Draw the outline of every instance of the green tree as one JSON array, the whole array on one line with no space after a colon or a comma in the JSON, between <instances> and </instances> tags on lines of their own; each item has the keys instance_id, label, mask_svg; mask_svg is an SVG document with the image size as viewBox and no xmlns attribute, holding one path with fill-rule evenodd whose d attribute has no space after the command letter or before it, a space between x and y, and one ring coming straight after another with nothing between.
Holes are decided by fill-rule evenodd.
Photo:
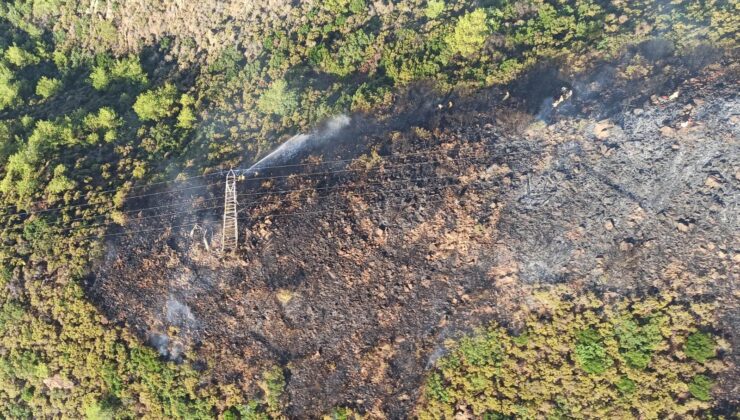
<instances>
[{"instance_id":1,"label":"green tree","mask_svg":"<svg viewBox=\"0 0 740 420\"><path fill-rule=\"evenodd\" d=\"M90 75L90 80L93 87L97 90L103 90L107 88L110 83L110 77L108 72L106 68L101 65L96 65Z\"/></svg>"},{"instance_id":2,"label":"green tree","mask_svg":"<svg viewBox=\"0 0 740 420\"><path fill-rule=\"evenodd\" d=\"M185 129L189 129L193 127L196 119L192 107L183 107L180 111L177 118L177 127Z\"/></svg>"},{"instance_id":3,"label":"green tree","mask_svg":"<svg viewBox=\"0 0 740 420\"><path fill-rule=\"evenodd\" d=\"M193 127L196 120L193 108L194 100L190 95L184 94L180 98L181 109L178 115L177 120L177 127L185 129L189 129Z\"/></svg>"},{"instance_id":4,"label":"green tree","mask_svg":"<svg viewBox=\"0 0 740 420\"><path fill-rule=\"evenodd\" d=\"M430 19L435 19L444 11L445 5L444 0L429 0L426 8L424 11L425 16Z\"/></svg>"},{"instance_id":5,"label":"green tree","mask_svg":"<svg viewBox=\"0 0 740 420\"><path fill-rule=\"evenodd\" d=\"M16 144L15 139L13 132L7 123L0 121L0 165L5 164L6 160L10 154L14 152Z\"/></svg>"},{"instance_id":6,"label":"green tree","mask_svg":"<svg viewBox=\"0 0 740 420\"><path fill-rule=\"evenodd\" d=\"M688 384L689 391L691 395L698 399L702 401L707 401L711 400L711 389L713 385L713 381L708 377L704 375L695 375L692 379L691 383Z\"/></svg>"},{"instance_id":7,"label":"green tree","mask_svg":"<svg viewBox=\"0 0 740 420\"><path fill-rule=\"evenodd\" d=\"M613 363L612 359L608 356L605 348L602 343L602 339L598 332L592 329L588 329L582 331L577 334L577 341L575 351L575 359L584 371L593 374L602 374Z\"/></svg>"},{"instance_id":8,"label":"green tree","mask_svg":"<svg viewBox=\"0 0 740 420\"><path fill-rule=\"evenodd\" d=\"M112 62L109 60L98 63L93 69L90 76L90 80L93 87L97 90L105 90L114 82L123 82L137 86L145 86L148 82L147 76L140 64L138 57L133 55Z\"/></svg>"},{"instance_id":9,"label":"green tree","mask_svg":"<svg viewBox=\"0 0 740 420\"><path fill-rule=\"evenodd\" d=\"M25 50L15 45L14 45L5 50L5 57L8 62L14 65L19 68L22 68L31 65L39 64L40 60L37 56L32 53Z\"/></svg>"},{"instance_id":10,"label":"green tree","mask_svg":"<svg viewBox=\"0 0 740 420\"><path fill-rule=\"evenodd\" d=\"M145 92L139 95L133 107L134 110L141 120L148 121L158 121L164 118L172 116L174 109L173 110L177 94L177 90L174 85L168 83L159 88Z\"/></svg>"},{"instance_id":11,"label":"green tree","mask_svg":"<svg viewBox=\"0 0 740 420\"><path fill-rule=\"evenodd\" d=\"M350 0L349 3L348 7L350 12L354 14L358 14L361 13L366 10L366 1L364 0Z\"/></svg>"},{"instance_id":12,"label":"green tree","mask_svg":"<svg viewBox=\"0 0 740 420\"><path fill-rule=\"evenodd\" d=\"M45 77L47 76L42 76L39 80L36 87L36 94L43 98L48 98L54 95L60 88L62 84L61 80Z\"/></svg>"},{"instance_id":13,"label":"green tree","mask_svg":"<svg viewBox=\"0 0 740 420\"><path fill-rule=\"evenodd\" d=\"M131 54L131 56L115 61L113 65L111 66L110 71L111 76L116 79L125 81L132 84L144 86L148 81L147 76L143 69L137 56Z\"/></svg>"},{"instance_id":14,"label":"green tree","mask_svg":"<svg viewBox=\"0 0 740 420\"><path fill-rule=\"evenodd\" d=\"M276 80L270 86L260 97L257 104L259 110L266 114L274 114L284 116L293 112L296 108L298 104L296 95L293 91L288 89L286 80Z\"/></svg>"},{"instance_id":15,"label":"green tree","mask_svg":"<svg viewBox=\"0 0 740 420\"><path fill-rule=\"evenodd\" d=\"M15 81L13 72L0 61L0 111L11 106L17 101L20 91L20 84Z\"/></svg>"},{"instance_id":16,"label":"green tree","mask_svg":"<svg viewBox=\"0 0 740 420\"><path fill-rule=\"evenodd\" d=\"M469 56L480 51L484 44L488 33L488 29L486 23L486 13L481 8L466 14L459 18L452 33L447 36L446 40L449 50L454 54L459 54L465 56Z\"/></svg>"},{"instance_id":17,"label":"green tree","mask_svg":"<svg viewBox=\"0 0 740 420\"><path fill-rule=\"evenodd\" d=\"M60 0L34 0L33 3L33 7L32 11L35 18L44 20L49 18L51 16L57 16L60 12L61 4Z\"/></svg>"},{"instance_id":18,"label":"green tree","mask_svg":"<svg viewBox=\"0 0 740 420\"><path fill-rule=\"evenodd\" d=\"M28 154L23 151L19 151L9 157L5 170L5 175L0 185L0 191L6 196L11 196L15 194L18 198L19 202L31 197L35 190L37 185L36 172L34 162L30 162Z\"/></svg>"},{"instance_id":19,"label":"green tree","mask_svg":"<svg viewBox=\"0 0 740 420\"><path fill-rule=\"evenodd\" d=\"M39 168L46 158L48 154L60 145L67 145L76 143L76 139L70 127L63 124L58 124L48 121L39 121L25 144L15 153L9 157L5 172L5 176L0 183L0 191L7 196L12 196L16 198L18 204L22 204L38 192L40 176Z\"/></svg>"},{"instance_id":20,"label":"green tree","mask_svg":"<svg viewBox=\"0 0 740 420\"><path fill-rule=\"evenodd\" d=\"M620 378L620 379L616 384L617 389L624 395L629 395L633 393L636 389L636 385L634 381L625 376Z\"/></svg>"},{"instance_id":21,"label":"green tree","mask_svg":"<svg viewBox=\"0 0 740 420\"><path fill-rule=\"evenodd\" d=\"M69 190L73 189L75 185L74 181L70 180L65 174L66 170L65 165L60 164L55 167L53 172L53 176L51 180L46 187L46 192L53 196L57 195Z\"/></svg>"},{"instance_id":22,"label":"green tree","mask_svg":"<svg viewBox=\"0 0 740 420\"><path fill-rule=\"evenodd\" d=\"M619 341L620 347L620 352L630 366L639 369L645 369L650 362L652 354L656 347L662 340L659 326L656 319L652 319L644 325L639 325L634 319L625 319L616 326L616 335Z\"/></svg>"},{"instance_id":23,"label":"green tree","mask_svg":"<svg viewBox=\"0 0 740 420\"><path fill-rule=\"evenodd\" d=\"M279 366L274 366L263 373L263 380L260 385L265 395L264 398L269 413L275 417L279 417L281 412L282 406L280 399L286 383L283 371Z\"/></svg>"},{"instance_id":24,"label":"green tree","mask_svg":"<svg viewBox=\"0 0 740 420\"><path fill-rule=\"evenodd\" d=\"M84 125L90 130L108 130L117 128L122 124L121 120L113 109L109 107L103 107L99 109L97 114L92 113L87 115L83 120Z\"/></svg>"},{"instance_id":25,"label":"green tree","mask_svg":"<svg viewBox=\"0 0 740 420\"><path fill-rule=\"evenodd\" d=\"M449 393L445 387L444 381L442 377L438 372L433 372L429 377L427 381L426 389L426 393L428 397L446 403L450 401Z\"/></svg>"},{"instance_id":26,"label":"green tree","mask_svg":"<svg viewBox=\"0 0 740 420\"><path fill-rule=\"evenodd\" d=\"M715 347L716 345L713 338L708 334L700 332L697 332L690 335L687 340L684 347L684 351L686 355L700 363L704 363L706 360L715 356Z\"/></svg>"}]
</instances>

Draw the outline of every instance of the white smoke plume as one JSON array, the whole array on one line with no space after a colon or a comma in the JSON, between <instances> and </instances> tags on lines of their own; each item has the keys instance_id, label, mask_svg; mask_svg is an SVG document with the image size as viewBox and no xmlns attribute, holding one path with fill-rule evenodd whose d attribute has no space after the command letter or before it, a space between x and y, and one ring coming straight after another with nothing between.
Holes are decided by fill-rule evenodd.
<instances>
[{"instance_id":1,"label":"white smoke plume","mask_svg":"<svg viewBox=\"0 0 740 420\"><path fill-rule=\"evenodd\" d=\"M331 119L320 129L308 134L299 134L292 137L266 156L246 170L246 174L253 174L264 168L270 164L278 164L289 160L296 156L296 154L308 146L312 146L320 144L338 134L341 130L349 125L352 120L346 115L342 114Z\"/></svg>"}]
</instances>

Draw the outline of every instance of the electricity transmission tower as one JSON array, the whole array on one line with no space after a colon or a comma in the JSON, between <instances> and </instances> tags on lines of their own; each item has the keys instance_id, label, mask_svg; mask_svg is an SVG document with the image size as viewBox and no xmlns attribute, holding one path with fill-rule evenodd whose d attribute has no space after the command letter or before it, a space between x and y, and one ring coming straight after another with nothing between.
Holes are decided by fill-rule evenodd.
<instances>
[{"instance_id":1,"label":"electricity transmission tower","mask_svg":"<svg viewBox=\"0 0 740 420\"><path fill-rule=\"evenodd\" d=\"M236 174L232 169L227 174L226 179L224 205L223 228L221 249L222 253L228 249L233 250L237 249L238 239L237 210Z\"/></svg>"}]
</instances>

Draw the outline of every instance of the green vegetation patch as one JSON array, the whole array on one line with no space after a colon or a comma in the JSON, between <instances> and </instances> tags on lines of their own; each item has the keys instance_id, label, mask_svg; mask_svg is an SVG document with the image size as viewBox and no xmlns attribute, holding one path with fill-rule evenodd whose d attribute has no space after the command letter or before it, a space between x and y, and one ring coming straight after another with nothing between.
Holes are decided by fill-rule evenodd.
<instances>
[{"instance_id":1,"label":"green vegetation patch","mask_svg":"<svg viewBox=\"0 0 740 420\"><path fill-rule=\"evenodd\" d=\"M701 401L707 401L711 400L711 389L713 385L713 381L708 377L700 374L693 377L688 387L690 394Z\"/></svg>"},{"instance_id":2,"label":"green vegetation patch","mask_svg":"<svg viewBox=\"0 0 740 420\"><path fill-rule=\"evenodd\" d=\"M653 353L657 347L663 340L660 330L659 321L656 319L651 319L642 325L633 319L625 319L618 323L616 327L616 335L619 342L620 349L620 353L629 366L639 369L645 369L650 362Z\"/></svg>"},{"instance_id":3,"label":"green vegetation patch","mask_svg":"<svg viewBox=\"0 0 740 420\"><path fill-rule=\"evenodd\" d=\"M45 99L50 97L54 95L61 87L62 83L59 79L49 78L43 75L39 80L36 86L36 94L41 97Z\"/></svg>"},{"instance_id":4,"label":"green vegetation patch","mask_svg":"<svg viewBox=\"0 0 740 420\"><path fill-rule=\"evenodd\" d=\"M708 334L700 332L697 332L690 335L687 339L684 347L684 351L686 355L695 360L702 363L715 356L715 350L716 344L714 339Z\"/></svg>"},{"instance_id":5,"label":"green vegetation patch","mask_svg":"<svg viewBox=\"0 0 740 420\"><path fill-rule=\"evenodd\" d=\"M544 318L541 310L528 318L524 334L515 335L495 324L455 343L448 343L449 351L428 376L424 396L417 407L421 419L451 418L461 410L469 410L475 417L496 416L491 418L630 418L635 411L649 418L659 418L669 413L691 417L707 413L711 408L709 393L712 383L707 375L725 371L728 367L721 362L709 366L677 357L680 350L664 344L666 336L674 338L683 337L712 312L675 302L673 294L667 292L651 298L629 299L606 303L589 293L574 297L564 286L535 293L539 305L546 309ZM691 405L685 404L681 395L688 391L696 400Z\"/></svg>"},{"instance_id":6,"label":"green vegetation patch","mask_svg":"<svg viewBox=\"0 0 740 420\"><path fill-rule=\"evenodd\" d=\"M602 342L602 338L598 332L593 329L587 329L577 333L577 340L575 348L575 357L578 363L584 371L593 374L601 374L605 372L607 368L613 364L613 360L607 355L607 351Z\"/></svg>"}]
</instances>

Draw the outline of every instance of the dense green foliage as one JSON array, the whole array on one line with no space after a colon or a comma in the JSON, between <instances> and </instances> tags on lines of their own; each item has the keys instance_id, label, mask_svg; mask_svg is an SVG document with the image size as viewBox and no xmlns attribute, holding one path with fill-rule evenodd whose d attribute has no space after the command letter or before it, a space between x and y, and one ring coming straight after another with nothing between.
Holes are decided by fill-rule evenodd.
<instances>
[{"instance_id":1,"label":"dense green foliage","mask_svg":"<svg viewBox=\"0 0 740 420\"><path fill-rule=\"evenodd\" d=\"M44 98L48 98L55 94L59 90L61 86L61 81L57 79L49 78L43 75L39 80L36 89L36 94Z\"/></svg>"},{"instance_id":2,"label":"dense green foliage","mask_svg":"<svg viewBox=\"0 0 740 420\"><path fill-rule=\"evenodd\" d=\"M697 332L688 337L684 351L686 355L699 362L704 363L708 359L715 356L715 347L716 345L712 337L705 333Z\"/></svg>"},{"instance_id":3,"label":"dense green foliage","mask_svg":"<svg viewBox=\"0 0 740 420\"><path fill-rule=\"evenodd\" d=\"M662 418L669 415L697 415L710 407L712 384L711 377L726 369L723 363L698 363L683 356L680 350L696 335L689 332L706 322L703 318L711 314L711 307L675 303L672 293L640 300L626 299L607 303L589 293L573 296L564 286L536 293L537 315L529 315L523 331L516 335L495 324L455 343L449 343L449 353L437 362L437 368L428 378L424 400L419 408L420 418L453 418L455 412L468 411L477 417L483 415L522 418L628 418L636 411L646 418ZM695 398L685 399L688 392Z\"/></svg>"},{"instance_id":4,"label":"dense green foliage","mask_svg":"<svg viewBox=\"0 0 740 420\"><path fill-rule=\"evenodd\" d=\"M575 359L584 371L588 373L597 374L604 373L609 366L613 363L612 359L607 355L606 349L602 343L602 339L598 332L592 329L589 329L578 332L575 350Z\"/></svg>"},{"instance_id":5,"label":"dense green foliage","mask_svg":"<svg viewBox=\"0 0 740 420\"><path fill-rule=\"evenodd\" d=\"M189 35L159 35L141 48L131 47L126 36L142 22L120 26L126 15L111 19L124 4L112 2L106 11L76 0L15 0L0 3L0 387L0 418L129 418L145 416L152 418L262 418L278 416L284 404L279 394L286 381L280 368L270 369L260 381L262 395L249 400L244 389L233 384L203 384L187 362L179 365L163 360L122 327L112 324L85 298L82 285L92 259L104 251L94 236L106 232L101 223L126 223L120 209L137 186L237 163L272 146L281 135L295 132L337 112L387 109L399 89L426 80L442 91L506 84L536 63L554 59L570 65L575 72L598 58L614 57L626 44L660 36L672 39L682 51L707 41L716 46L735 45L738 25L737 4L722 1L612 2L577 0L395 2L392 6L361 0L298 2L291 11L299 20L266 19L244 43L226 42L211 51L201 51ZM554 311L564 316L549 323L531 319L525 334L513 336L498 326L462 341L429 380L427 414L448 414L458 404L470 406L475 414L567 413L589 410L618 413L638 404L649 415L672 410L680 413L707 407L711 378L717 371L714 338L702 334L686 335L702 325L684 319L673 304L651 310L581 311L557 298ZM678 337L686 356L701 363L680 360L679 348L666 343L671 333ZM679 405L675 393L689 391L697 400ZM568 386L553 382L560 375ZM339 408L338 419L349 412Z\"/></svg>"},{"instance_id":6,"label":"dense green foliage","mask_svg":"<svg viewBox=\"0 0 740 420\"><path fill-rule=\"evenodd\" d=\"M284 80L278 80L271 84L271 86L261 95L257 104L259 110L267 114L274 114L282 116L285 116L291 113L297 106L296 94L288 89L287 84Z\"/></svg>"},{"instance_id":7,"label":"dense green foliage","mask_svg":"<svg viewBox=\"0 0 740 420\"><path fill-rule=\"evenodd\" d=\"M706 376L701 374L693 377L689 386L689 391L691 395L700 400L705 401L709 401L711 398L711 388L713 384L712 380Z\"/></svg>"}]
</instances>

